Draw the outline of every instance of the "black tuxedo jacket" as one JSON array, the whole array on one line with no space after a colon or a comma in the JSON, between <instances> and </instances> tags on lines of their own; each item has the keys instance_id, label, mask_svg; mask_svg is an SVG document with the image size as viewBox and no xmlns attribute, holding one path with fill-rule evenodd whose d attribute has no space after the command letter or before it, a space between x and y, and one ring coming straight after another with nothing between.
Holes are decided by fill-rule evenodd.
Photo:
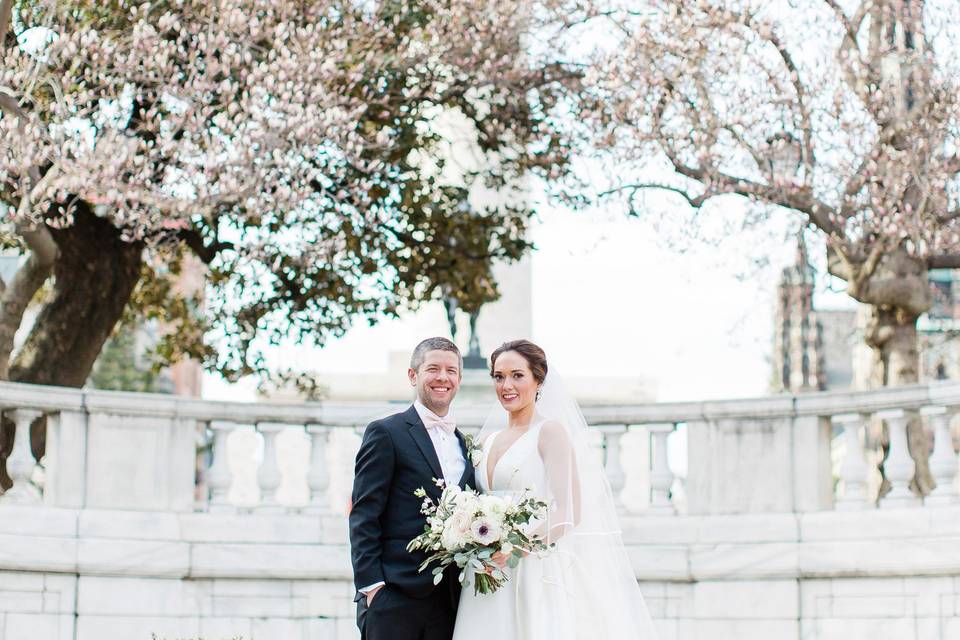
<instances>
[{"instance_id":1,"label":"black tuxedo jacket","mask_svg":"<svg viewBox=\"0 0 960 640\"><path fill-rule=\"evenodd\" d=\"M454 606L459 598L459 586L456 567L451 567L440 585L434 586L431 566L421 573L416 570L427 556L422 551L408 552L406 548L411 540L423 532L427 520L420 512L422 500L413 494L421 486L436 500L442 491L434 484L434 478L443 478L440 462L431 440L415 408L411 405L406 411L372 422L366 429L356 459L351 511L349 518L352 564L357 590L382 581L413 597L422 598L429 596L438 588L449 590ZM469 460L463 435L456 431L465 460L465 470L459 482L461 487L475 487L474 469Z\"/></svg>"}]
</instances>

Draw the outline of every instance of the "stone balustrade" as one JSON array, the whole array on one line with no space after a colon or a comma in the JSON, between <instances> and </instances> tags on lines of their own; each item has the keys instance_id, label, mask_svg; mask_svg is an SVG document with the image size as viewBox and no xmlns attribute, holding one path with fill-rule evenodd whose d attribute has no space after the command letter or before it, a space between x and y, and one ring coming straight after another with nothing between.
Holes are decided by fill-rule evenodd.
<instances>
[{"instance_id":1,"label":"stone balustrade","mask_svg":"<svg viewBox=\"0 0 960 640\"><path fill-rule=\"evenodd\" d=\"M354 453L368 421L404 408L400 405L221 403L154 395L75 390L0 383L0 409L15 438L5 468L13 484L0 497L0 638L97 640L142 637L266 638L340 640L355 638L345 522ZM584 412L621 511L625 544L664 640L921 638L944 639L960 635L960 508L955 415L960 407L960 384L942 383L870 392L813 394L741 400L586 407ZM915 465L908 449L907 428L918 421L930 434L929 466L937 487L924 497L910 490ZM488 407L458 406L458 422L469 432L483 423ZM46 453L39 462L32 456L29 432L46 429ZM890 489L881 495L881 467Z\"/></svg>"},{"instance_id":2,"label":"stone balustrade","mask_svg":"<svg viewBox=\"0 0 960 640\"><path fill-rule=\"evenodd\" d=\"M584 410L615 495L619 496L633 474L644 475L647 494L644 501L653 512L701 514L791 512L950 504L958 501L958 460L951 426L960 404L960 385L946 383L871 392L815 394L729 401L588 407ZM349 463L364 427L371 420L402 408L397 405L354 405L320 404L286 405L209 402L156 395L69 390L0 383L0 408L15 433L6 469L14 485L0 496L0 503L189 511L277 513L344 509L351 470ZM937 488L928 496L917 496L909 489L915 466L907 445L907 424L919 419L933 435L929 463ZM46 456L34 461L28 440L31 426L43 420L47 434ZM487 407L458 407L457 415L464 430L475 430L484 419ZM644 438L645 459L627 459L622 453L622 440ZM686 446L667 454L677 429L685 432ZM678 477L669 460L685 459L683 477ZM885 426L889 444L883 461L880 435ZM891 488L879 496L881 467Z\"/></svg>"}]
</instances>

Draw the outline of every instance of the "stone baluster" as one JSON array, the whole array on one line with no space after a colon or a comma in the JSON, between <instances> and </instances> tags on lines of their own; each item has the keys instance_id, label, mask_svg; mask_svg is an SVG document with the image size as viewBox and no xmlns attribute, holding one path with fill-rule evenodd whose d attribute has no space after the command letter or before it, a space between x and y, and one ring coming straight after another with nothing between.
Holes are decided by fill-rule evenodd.
<instances>
[{"instance_id":1,"label":"stone baluster","mask_svg":"<svg viewBox=\"0 0 960 640\"><path fill-rule=\"evenodd\" d=\"M210 421L210 429L214 432L212 448L213 461L208 471L207 482L210 491L209 510L215 512L233 511L236 509L228 502L233 479L229 463L229 436L237 427L236 423L225 421Z\"/></svg>"},{"instance_id":2,"label":"stone baluster","mask_svg":"<svg viewBox=\"0 0 960 640\"><path fill-rule=\"evenodd\" d=\"M198 421L194 435L195 450L194 459L194 476L193 509L199 512L209 510L209 486L208 479L212 457L212 448L213 440L208 421Z\"/></svg>"},{"instance_id":3,"label":"stone baluster","mask_svg":"<svg viewBox=\"0 0 960 640\"><path fill-rule=\"evenodd\" d=\"M908 444L907 428L910 421L915 416L915 412L902 410L889 410L875 414L886 423L889 435L889 453L884 465L886 476L892 486L889 493L881 499L880 506L884 508L892 508L918 506L922 504L922 500L912 492L909 486L915 472L915 465L910 455Z\"/></svg>"},{"instance_id":4,"label":"stone baluster","mask_svg":"<svg viewBox=\"0 0 960 640\"><path fill-rule=\"evenodd\" d=\"M650 436L650 474L649 478L650 486L650 512L669 514L677 513L672 501L670 492L674 481L674 475L669 466L667 440L669 435L675 431L676 423L646 425Z\"/></svg>"},{"instance_id":5,"label":"stone baluster","mask_svg":"<svg viewBox=\"0 0 960 640\"><path fill-rule=\"evenodd\" d=\"M327 459L327 448L330 432L330 427L314 424L309 424L305 427L311 439L311 450L307 482L310 493L310 501L306 511L323 513L330 510L330 502L328 492L330 484L330 471Z\"/></svg>"},{"instance_id":6,"label":"stone baluster","mask_svg":"<svg viewBox=\"0 0 960 640\"><path fill-rule=\"evenodd\" d=\"M30 432L31 425L35 420L43 415L41 411L20 409L7 412L7 416L14 422L15 427L13 447L6 462L7 472L13 483L11 487L0 496L0 502L20 504L37 504L41 502L41 495L39 489L31 483L31 479L37 464L31 451Z\"/></svg>"},{"instance_id":7,"label":"stone baluster","mask_svg":"<svg viewBox=\"0 0 960 640\"><path fill-rule=\"evenodd\" d=\"M614 501L618 507L622 507L621 494L626 484L626 475L622 465L620 443L621 438L626 431L627 427L622 425L603 427L605 459L604 463L606 476L611 488Z\"/></svg>"},{"instance_id":8,"label":"stone baluster","mask_svg":"<svg viewBox=\"0 0 960 640\"><path fill-rule=\"evenodd\" d=\"M950 426L951 419L954 414L945 407L934 407L923 412L928 416L934 432L934 449L929 461L931 473L936 483L936 488L925 498L925 504L938 505L950 504L958 500L956 485L957 476L960 472L960 462L958 454L954 452Z\"/></svg>"},{"instance_id":9,"label":"stone baluster","mask_svg":"<svg viewBox=\"0 0 960 640\"><path fill-rule=\"evenodd\" d=\"M256 510L260 513L279 513L283 511L283 507L279 503L277 494L282 478L276 455L276 437L287 426L279 423L258 423L256 427L263 437L263 460L257 475L260 491L260 503Z\"/></svg>"},{"instance_id":10,"label":"stone baluster","mask_svg":"<svg viewBox=\"0 0 960 640\"><path fill-rule=\"evenodd\" d=\"M835 502L838 510L853 510L865 508L868 504L867 493L867 477L868 469L864 456L864 446L863 433L865 422L864 415L852 413L832 416L831 421L833 425L841 428L845 451L840 468L840 477L843 482L843 495Z\"/></svg>"}]
</instances>

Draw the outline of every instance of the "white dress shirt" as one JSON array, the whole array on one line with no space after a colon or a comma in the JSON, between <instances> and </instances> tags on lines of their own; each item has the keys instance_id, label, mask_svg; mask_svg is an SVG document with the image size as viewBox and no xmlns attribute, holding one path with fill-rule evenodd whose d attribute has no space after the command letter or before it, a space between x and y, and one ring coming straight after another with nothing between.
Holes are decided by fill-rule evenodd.
<instances>
[{"instance_id":1,"label":"white dress shirt","mask_svg":"<svg viewBox=\"0 0 960 640\"><path fill-rule=\"evenodd\" d=\"M424 424L433 444L440 463L444 482L449 486L458 484L466 468L466 462L458 439L455 433L450 433L439 427L430 425L435 421L442 419L449 422L456 423L451 413L441 419L417 399L414 403L414 407Z\"/></svg>"}]
</instances>

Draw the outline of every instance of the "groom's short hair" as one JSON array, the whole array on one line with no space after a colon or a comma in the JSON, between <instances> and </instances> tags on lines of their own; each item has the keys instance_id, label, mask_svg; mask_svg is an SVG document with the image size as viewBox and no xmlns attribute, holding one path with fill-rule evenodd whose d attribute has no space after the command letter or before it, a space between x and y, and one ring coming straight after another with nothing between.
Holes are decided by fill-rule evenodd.
<instances>
[{"instance_id":1,"label":"groom's short hair","mask_svg":"<svg viewBox=\"0 0 960 640\"><path fill-rule=\"evenodd\" d=\"M415 348L411 356L410 368L417 372L425 359L427 352L435 350L447 351L455 353L458 355L460 369L462 370L463 366L463 359L459 349L451 340L443 337L432 337L421 341Z\"/></svg>"}]
</instances>

